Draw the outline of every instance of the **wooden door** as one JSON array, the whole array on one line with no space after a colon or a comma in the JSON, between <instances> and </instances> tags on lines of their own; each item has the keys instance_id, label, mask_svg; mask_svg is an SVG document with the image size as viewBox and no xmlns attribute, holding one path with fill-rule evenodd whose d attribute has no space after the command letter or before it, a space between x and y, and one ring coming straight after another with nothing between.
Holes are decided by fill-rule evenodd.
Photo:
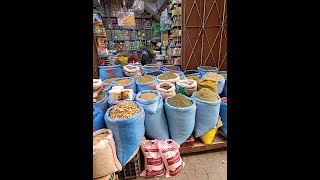
<instances>
[{"instance_id":1,"label":"wooden door","mask_svg":"<svg viewBox=\"0 0 320 180\"><path fill-rule=\"evenodd\" d=\"M221 70L227 70L227 11L226 0L183 0L183 4L182 11L183 9L182 36L182 70L193 70L197 68L197 66L201 66L205 65L217 67Z\"/></svg>"}]
</instances>

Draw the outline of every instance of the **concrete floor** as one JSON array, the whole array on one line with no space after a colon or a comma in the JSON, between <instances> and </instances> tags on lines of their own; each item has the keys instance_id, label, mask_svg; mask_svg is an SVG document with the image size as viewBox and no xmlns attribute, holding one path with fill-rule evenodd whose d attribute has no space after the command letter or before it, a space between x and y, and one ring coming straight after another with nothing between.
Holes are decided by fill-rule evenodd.
<instances>
[{"instance_id":1,"label":"concrete floor","mask_svg":"<svg viewBox=\"0 0 320 180\"><path fill-rule=\"evenodd\" d=\"M184 162L185 162L185 166L183 170L175 177L167 178L163 177L159 177L149 178L139 177L138 180L165 180L169 179L182 180L227 180L227 152L226 148L222 148L224 149L206 151L197 153L187 154L181 155Z\"/></svg>"}]
</instances>

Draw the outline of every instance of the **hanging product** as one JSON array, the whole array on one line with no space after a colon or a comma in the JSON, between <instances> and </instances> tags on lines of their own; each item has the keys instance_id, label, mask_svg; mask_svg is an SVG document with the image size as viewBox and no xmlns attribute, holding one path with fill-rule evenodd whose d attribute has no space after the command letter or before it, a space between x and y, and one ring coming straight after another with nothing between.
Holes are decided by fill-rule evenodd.
<instances>
[{"instance_id":1,"label":"hanging product","mask_svg":"<svg viewBox=\"0 0 320 180\"><path fill-rule=\"evenodd\" d=\"M112 131L108 129L100 129L100 130L93 132L93 178L100 178L116 172L122 170L122 167L115 153L116 149L115 148L115 144Z\"/></svg>"},{"instance_id":2,"label":"hanging product","mask_svg":"<svg viewBox=\"0 0 320 180\"><path fill-rule=\"evenodd\" d=\"M117 15L118 26L131 27L135 27L135 16L134 12L117 12L116 17Z\"/></svg>"},{"instance_id":3,"label":"hanging product","mask_svg":"<svg viewBox=\"0 0 320 180\"><path fill-rule=\"evenodd\" d=\"M114 138L116 146L116 153L119 160L124 167L129 159L139 147L144 137L145 131L144 123L145 119L145 113L143 107L139 103L132 101L123 101L118 104L110 108L109 108L105 115L105 122L107 127L115 134ZM118 119L117 115L118 116L123 116L122 119ZM133 107L132 103L137 105ZM121 111L125 113L117 113Z\"/></svg>"},{"instance_id":4,"label":"hanging product","mask_svg":"<svg viewBox=\"0 0 320 180\"><path fill-rule=\"evenodd\" d=\"M145 122L146 134L149 138L154 139L169 139L169 134L166 116L165 115L163 104L163 99L162 101L161 94L156 90L146 90L138 93L136 97L136 101L140 103L144 109L145 111ZM150 100L147 96L154 97ZM148 95L145 97L143 97L143 95Z\"/></svg>"}]
</instances>

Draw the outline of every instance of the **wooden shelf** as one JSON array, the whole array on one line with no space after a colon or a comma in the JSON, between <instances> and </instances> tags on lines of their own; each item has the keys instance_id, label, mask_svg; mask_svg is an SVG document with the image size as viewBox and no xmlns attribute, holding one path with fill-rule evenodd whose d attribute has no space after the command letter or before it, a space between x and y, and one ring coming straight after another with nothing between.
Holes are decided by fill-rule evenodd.
<instances>
[{"instance_id":1,"label":"wooden shelf","mask_svg":"<svg viewBox=\"0 0 320 180\"><path fill-rule=\"evenodd\" d=\"M203 151L215 149L223 148L227 147L227 139L223 136L220 134L216 134L212 143L212 144L207 145L202 143L202 141L198 138L196 138L193 146L191 147L181 147L179 151L180 151L180 154L185 154L190 153Z\"/></svg>"}]
</instances>

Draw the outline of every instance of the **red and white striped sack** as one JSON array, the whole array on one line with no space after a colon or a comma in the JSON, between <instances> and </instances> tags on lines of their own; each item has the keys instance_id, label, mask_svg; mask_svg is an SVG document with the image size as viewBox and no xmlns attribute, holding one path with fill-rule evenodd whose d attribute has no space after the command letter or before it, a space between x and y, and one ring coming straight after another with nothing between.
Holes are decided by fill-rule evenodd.
<instances>
[{"instance_id":1,"label":"red and white striped sack","mask_svg":"<svg viewBox=\"0 0 320 180\"><path fill-rule=\"evenodd\" d=\"M179 151L180 145L175 142L174 140L170 139L166 140L158 140L158 148L159 148L162 159L165 165L166 171L166 175L164 176L168 177L175 176L184 168L185 164L182 160L181 156Z\"/></svg>"},{"instance_id":2,"label":"red and white striped sack","mask_svg":"<svg viewBox=\"0 0 320 180\"><path fill-rule=\"evenodd\" d=\"M140 175L141 176L147 177L160 176L164 175L165 171L164 165L157 145L157 140L146 140L142 142L141 147L141 151L143 152L145 161L145 168Z\"/></svg>"}]
</instances>

